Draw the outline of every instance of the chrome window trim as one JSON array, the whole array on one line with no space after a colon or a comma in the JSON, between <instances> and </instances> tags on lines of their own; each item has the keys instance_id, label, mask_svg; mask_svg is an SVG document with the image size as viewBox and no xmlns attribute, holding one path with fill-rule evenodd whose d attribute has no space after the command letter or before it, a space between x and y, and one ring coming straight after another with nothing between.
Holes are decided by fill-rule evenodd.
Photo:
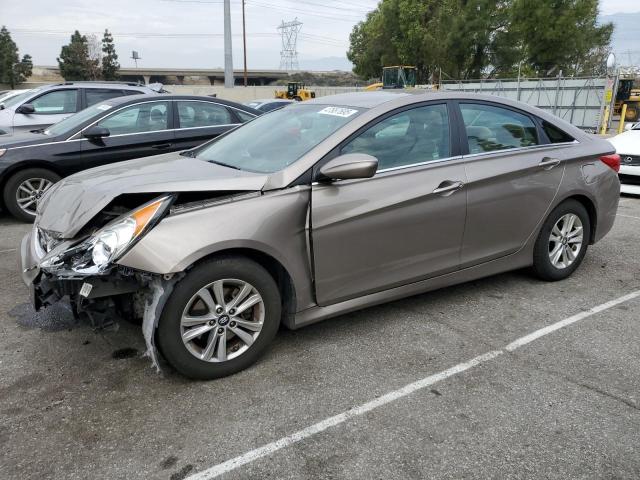
<instances>
[{"instance_id":1,"label":"chrome window trim","mask_svg":"<svg viewBox=\"0 0 640 480\"><path fill-rule=\"evenodd\" d=\"M440 163L453 160L458 160L463 159L463 156L460 155L456 156L445 157L440 159L436 159L415 163L394 167L384 168L386 169L377 170L374 176L376 176L381 173L384 173L392 171L396 171L409 168L422 166L436 163Z\"/></svg>"},{"instance_id":2,"label":"chrome window trim","mask_svg":"<svg viewBox=\"0 0 640 480\"><path fill-rule=\"evenodd\" d=\"M150 103L155 103L164 102L168 103L172 101L167 99L163 100L154 98L153 100L136 102L136 103L126 105L119 108L107 114L99 119L84 127L79 131L67 138L65 141L78 140L73 138L82 134L85 130L99 122L113 115L126 108L138 105ZM113 137L124 135L128 135L144 133L151 133L149 132L133 132L135 133L113 135ZM153 132L166 131L170 131L175 129L166 129L162 130L151 131Z\"/></svg>"},{"instance_id":3,"label":"chrome window trim","mask_svg":"<svg viewBox=\"0 0 640 480\"><path fill-rule=\"evenodd\" d=\"M252 113L244 110L230 105L228 105L215 101L215 97L212 97L213 100L209 101L205 100L195 99L191 100L187 99L174 99L170 101L177 102L194 102L209 103L213 103L220 106L230 108L234 110L241 111L241 112L254 117L255 118L259 116ZM193 127L188 127L191 128Z\"/></svg>"},{"instance_id":4,"label":"chrome window trim","mask_svg":"<svg viewBox=\"0 0 640 480\"><path fill-rule=\"evenodd\" d=\"M242 123L233 123L229 124L224 124L212 125L193 127L183 127L174 129L175 131L188 130L196 129L209 128L227 127L234 126L242 125Z\"/></svg>"},{"instance_id":5,"label":"chrome window trim","mask_svg":"<svg viewBox=\"0 0 640 480\"><path fill-rule=\"evenodd\" d=\"M495 155L505 153L516 153L534 150L541 150L555 147L560 146L567 146L574 145L579 143L576 139L571 142L552 143L535 145L523 147L517 147L505 149L495 150L490 151L471 154L465 154L461 156L464 158L472 158L489 155Z\"/></svg>"}]
</instances>

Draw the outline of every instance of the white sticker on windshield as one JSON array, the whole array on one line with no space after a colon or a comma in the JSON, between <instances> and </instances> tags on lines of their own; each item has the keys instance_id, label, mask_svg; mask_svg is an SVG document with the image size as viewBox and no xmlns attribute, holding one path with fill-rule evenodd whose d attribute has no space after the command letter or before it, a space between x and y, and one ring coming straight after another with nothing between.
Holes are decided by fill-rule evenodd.
<instances>
[{"instance_id":1,"label":"white sticker on windshield","mask_svg":"<svg viewBox=\"0 0 640 480\"><path fill-rule=\"evenodd\" d=\"M336 107L330 106L332 107L327 107L317 112L321 114L337 116L345 118L350 116L358 112L358 110L341 107Z\"/></svg>"},{"instance_id":2,"label":"white sticker on windshield","mask_svg":"<svg viewBox=\"0 0 640 480\"><path fill-rule=\"evenodd\" d=\"M109 106L111 105L102 104L96 107L98 110L105 111L113 107Z\"/></svg>"}]
</instances>

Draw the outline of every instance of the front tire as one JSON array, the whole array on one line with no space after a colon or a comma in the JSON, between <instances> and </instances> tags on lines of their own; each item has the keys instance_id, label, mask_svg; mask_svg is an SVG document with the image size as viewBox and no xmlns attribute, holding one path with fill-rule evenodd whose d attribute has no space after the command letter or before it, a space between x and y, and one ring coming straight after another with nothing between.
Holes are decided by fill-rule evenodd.
<instances>
[{"instance_id":1,"label":"front tire","mask_svg":"<svg viewBox=\"0 0 640 480\"><path fill-rule=\"evenodd\" d=\"M275 336L279 326L281 314L281 300L277 285L269 273L260 265L244 257L222 257L202 263L194 268L176 285L163 310L156 333L157 346L168 362L180 373L193 379L208 380L233 374L250 366L262 355Z\"/></svg>"},{"instance_id":2,"label":"front tire","mask_svg":"<svg viewBox=\"0 0 640 480\"><path fill-rule=\"evenodd\" d=\"M590 239L591 228L589 215L585 208L580 202L570 199L557 206L546 219L541 229L534 248L533 263L533 271L540 278L547 281L557 281L569 277L580 265L585 255Z\"/></svg>"},{"instance_id":3,"label":"front tire","mask_svg":"<svg viewBox=\"0 0 640 480\"><path fill-rule=\"evenodd\" d=\"M5 185L3 198L4 204L9 212L16 218L25 222L33 222L36 215L36 209L37 203L47 189L60 180L60 176L49 170L41 168L28 168L19 171L9 178Z\"/></svg>"}]
</instances>

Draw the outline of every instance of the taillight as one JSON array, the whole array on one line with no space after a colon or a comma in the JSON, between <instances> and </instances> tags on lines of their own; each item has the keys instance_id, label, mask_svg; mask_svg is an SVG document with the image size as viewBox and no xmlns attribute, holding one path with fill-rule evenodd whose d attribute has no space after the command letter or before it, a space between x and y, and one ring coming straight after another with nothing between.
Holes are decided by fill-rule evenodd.
<instances>
[{"instance_id":1,"label":"taillight","mask_svg":"<svg viewBox=\"0 0 640 480\"><path fill-rule=\"evenodd\" d=\"M599 158L603 162L611 168L616 172L619 172L620 168L621 159L620 155L616 154L612 154L608 155L604 155Z\"/></svg>"}]
</instances>

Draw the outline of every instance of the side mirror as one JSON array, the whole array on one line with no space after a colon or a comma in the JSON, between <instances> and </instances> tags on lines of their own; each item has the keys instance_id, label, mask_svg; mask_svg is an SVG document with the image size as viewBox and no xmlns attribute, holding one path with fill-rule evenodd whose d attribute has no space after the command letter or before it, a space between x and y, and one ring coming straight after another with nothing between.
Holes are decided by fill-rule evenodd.
<instances>
[{"instance_id":1,"label":"side mirror","mask_svg":"<svg viewBox=\"0 0 640 480\"><path fill-rule=\"evenodd\" d=\"M351 153L338 156L328 162L320 168L320 174L331 180L337 180L358 179L369 178L375 175L378 165L378 160L374 157L370 155L362 153Z\"/></svg>"},{"instance_id":2,"label":"side mirror","mask_svg":"<svg viewBox=\"0 0 640 480\"><path fill-rule=\"evenodd\" d=\"M26 103L20 106L16 109L16 113L25 114L31 114L35 113L35 109L32 104Z\"/></svg>"},{"instance_id":3,"label":"side mirror","mask_svg":"<svg viewBox=\"0 0 640 480\"><path fill-rule=\"evenodd\" d=\"M84 130L82 134L85 138L92 139L97 139L110 136L110 132L108 128L95 125L93 125Z\"/></svg>"}]
</instances>

